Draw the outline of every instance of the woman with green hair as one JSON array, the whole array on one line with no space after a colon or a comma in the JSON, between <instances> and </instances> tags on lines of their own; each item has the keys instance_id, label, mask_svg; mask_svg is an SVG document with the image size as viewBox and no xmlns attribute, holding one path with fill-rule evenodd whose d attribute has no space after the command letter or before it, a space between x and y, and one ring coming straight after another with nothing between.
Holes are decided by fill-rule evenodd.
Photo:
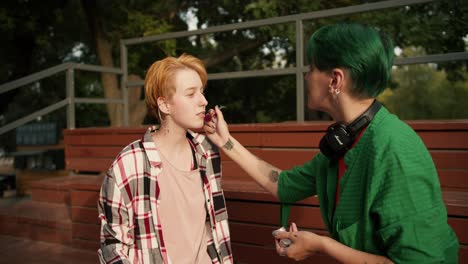
<instances>
[{"instance_id":1,"label":"woman with green hair","mask_svg":"<svg viewBox=\"0 0 468 264\"><path fill-rule=\"evenodd\" d=\"M212 142L223 149L226 154L237 163L263 187L285 204L290 204L314 195L318 195L322 217L331 237L318 235L311 232L299 231L293 222L288 232L274 231L276 247L279 254L297 260L304 259L318 252L328 255L341 262L352 263L457 263L459 243L455 234L447 222L447 213L442 197L437 172L428 150L415 131L377 102L376 97L385 89L390 78L393 61L393 45L390 39L373 27L356 24L343 24L322 27L311 36L307 46L307 57L310 68L304 77L308 85L308 108L327 112L337 122L330 126L320 142L320 153L307 163L283 171L257 158L231 136L221 111L217 108L208 111L213 118L205 119L205 131ZM290 239L291 244L278 243L283 239Z\"/></svg>"}]
</instances>

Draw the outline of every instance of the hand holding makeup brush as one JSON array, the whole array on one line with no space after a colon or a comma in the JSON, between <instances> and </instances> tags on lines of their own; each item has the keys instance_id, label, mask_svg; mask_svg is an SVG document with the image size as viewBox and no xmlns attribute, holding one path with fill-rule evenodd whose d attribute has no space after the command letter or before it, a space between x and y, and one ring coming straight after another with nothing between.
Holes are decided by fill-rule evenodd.
<instances>
[{"instance_id":1,"label":"hand holding makeup brush","mask_svg":"<svg viewBox=\"0 0 468 264\"><path fill-rule=\"evenodd\" d=\"M203 128L205 132L208 137L213 143L219 147L223 147L228 141L230 135L227 124L221 111L226 106L215 106L215 109L209 109L206 114L204 120L204 124Z\"/></svg>"}]
</instances>

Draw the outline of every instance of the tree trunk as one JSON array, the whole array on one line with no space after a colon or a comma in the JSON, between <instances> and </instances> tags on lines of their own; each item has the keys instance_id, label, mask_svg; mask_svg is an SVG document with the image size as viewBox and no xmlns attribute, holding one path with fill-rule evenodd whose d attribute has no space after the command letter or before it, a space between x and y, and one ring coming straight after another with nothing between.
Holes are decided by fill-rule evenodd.
<instances>
[{"instance_id":1,"label":"tree trunk","mask_svg":"<svg viewBox=\"0 0 468 264\"><path fill-rule=\"evenodd\" d=\"M142 124L147 113L147 109L146 105L145 100L140 99L142 95L142 86L136 87L128 87L129 105L129 126L137 126ZM128 81L142 81L141 77L137 75L128 75Z\"/></svg>"},{"instance_id":2,"label":"tree trunk","mask_svg":"<svg viewBox=\"0 0 468 264\"><path fill-rule=\"evenodd\" d=\"M94 40L95 40L96 50L97 56L102 66L114 67L112 55L112 47L108 39L102 29L102 25L96 11L97 6L94 0L82 0L82 5L88 20L88 24ZM116 74L102 73L101 76L102 85L105 97L111 99L121 99L121 95ZM122 120L123 112L123 108L121 104L110 103L106 105L111 126L122 126L123 124Z\"/></svg>"}]
</instances>

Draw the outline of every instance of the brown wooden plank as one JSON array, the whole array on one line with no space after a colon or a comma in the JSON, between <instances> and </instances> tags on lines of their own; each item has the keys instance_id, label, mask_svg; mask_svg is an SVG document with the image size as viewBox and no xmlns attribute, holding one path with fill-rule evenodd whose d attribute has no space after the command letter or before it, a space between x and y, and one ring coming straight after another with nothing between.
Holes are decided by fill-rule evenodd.
<instances>
[{"instance_id":1,"label":"brown wooden plank","mask_svg":"<svg viewBox=\"0 0 468 264\"><path fill-rule=\"evenodd\" d=\"M424 131L417 133L422 139L426 146L430 149L468 149L468 131L443 131L439 132L431 131Z\"/></svg>"},{"instance_id":2,"label":"brown wooden plank","mask_svg":"<svg viewBox=\"0 0 468 264\"><path fill-rule=\"evenodd\" d=\"M249 147L248 149L255 155L261 159L266 161L277 166L281 166L285 168L289 168L293 166L302 164L312 159L315 155L319 153L319 149L308 148L302 149L286 148L259 148L257 147L253 148ZM233 161L223 152L221 152L221 160L224 162L229 161Z\"/></svg>"},{"instance_id":3,"label":"brown wooden plank","mask_svg":"<svg viewBox=\"0 0 468 264\"><path fill-rule=\"evenodd\" d=\"M254 223L272 225L279 225L280 208L279 204L232 201L226 201L230 220L249 223ZM304 206L293 206L291 209L291 214L289 220L296 223L299 226L304 228L321 229L325 230L325 226L320 213L320 209L318 207Z\"/></svg>"},{"instance_id":4,"label":"brown wooden plank","mask_svg":"<svg viewBox=\"0 0 468 264\"><path fill-rule=\"evenodd\" d=\"M239 165L238 165L232 161L222 161L222 174L224 179L237 179L242 180L240 179L248 180L251 178L246 172L241 169Z\"/></svg>"},{"instance_id":5,"label":"brown wooden plank","mask_svg":"<svg viewBox=\"0 0 468 264\"><path fill-rule=\"evenodd\" d=\"M438 170L438 174L440 183L442 187L468 188L468 170ZM252 178L238 165L232 161L222 161L222 174L224 179L231 180L242 180L247 181ZM271 163L281 169L289 169L294 166L287 166L292 161L285 161L287 162Z\"/></svg>"},{"instance_id":6,"label":"brown wooden plank","mask_svg":"<svg viewBox=\"0 0 468 264\"><path fill-rule=\"evenodd\" d=\"M465 190L460 191L447 190L443 189L442 194L447 210L449 216L462 217L466 218L467 216L468 218L468 192Z\"/></svg>"},{"instance_id":7,"label":"brown wooden plank","mask_svg":"<svg viewBox=\"0 0 468 264\"><path fill-rule=\"evenodd\" d=\"M235 138L243 145L247 147L250 146L261 146L261 134L258 132L251 132L247 133L231 133L231 135Z\"/></svg>"},{"instance_id":8,"label":"brown wooden plank","mask_svg":"<svg viewBox=\"0 0 468 264\"><path fill-rule=\"evenodd\" d=\"M240 243L232 243L232 247L234 255L235 260L239 263L267 263L271 264L290 263L299 263L292 260L282 257L278 256L274 248L270 247L259 246ZM321 254L316 255L312 256L307 259L300 262L300 263L329 264L340 263L328 256ZM459 263L468 263L468 247L465 245L461 245L459 252Z\"/></svg>"},{"instance_id":9,"label":"brown wooden plank","mask_svg":"<svg viewBox=\"0 0 468 264\"><path fill-rule=\"evenodd\" d=\"M229 124L230 131L238 133L239 132L253 132L262 131L266 132L287 131L325 131L328 126L333 122L329 121L308 121L304 122L288 121L287 122L275 123L249 124ZM468 120L406 120L404 121L416 131L468 131ZM148 126L130 127L100 127L71 129L64 129L64 135L105 134L143 134L149 125ZM194 131L201 132L201 130L196 130Z\"/></svg>"},{"instance_id":10,"label":"brown wooden plank","mask_svg":"<svg viewBox=\"0 0 468 264\"><path fill-rule=\"evenodd\" d=\"M143 135L148 127L92 127L90 128L67 129L64 129L63 132L64 136L77 135L94 135L98 134L102 135L121 134L134 134Z\"/></svg>"},{"instance_id":11,"label":"brown wooden plank","mask_svg":"<svg viewBox=\"0 0 468 264\"><path fill-rule=\"evenodd\" d=\"M319 143L325 132L283 132L281 133L262 133L262 145L260 146L267 147L312 147L317 148L319 145Z\"/></svg>"},{"instance_id":12,"label":"brown wooden plank","mask_svg":"<svg viewBox=\"0 0 468 264\"><path fill-rule=\"evenodd\" d=\"M427 130L432 131L446 131L459 130L468 131L468 120L464 119L466 120L406 120L405 122L411 126L414 130L419 131Z\"/></svg>"},{"instance_id":13,"label":"brown wooden plank","mask_svg":"<svg viewBox=\"0 0 468 264\"><path fill-rule=\"evenodd\" d=\"M468 246L464 245L460 245L459 252L459 263L468 263Z\"/></svg>"},{"instance_id":14,"label":"brown wooden plank","mask_svg":"<svg viewBox=\"0 0 468 264\"><path fill-rule=\"evenodd\" d=\"M73 176L71 176L72 179L69 184L69 189L72 190L76 190L89 191L98 193L100 189L101 185L103 181L104 175L100 174L101 175L85 175L77 174Z\"/></svg>"},{"instance_id":15,"label":"brown wooden plank","mask_svg":"<svg viewBox=\"0 0 468 264\"><path fill-rule=\"evenodd\" d=\"M120 152L123 148L124 147L116 146L118 147L112 146L75 146L71 145L70 147L69 145L65 151L65 154L67 158L79 158L83 157L94 158L115 158Z\"/></svg>"},{"instance_id":16,"label":"brown wooden plank","mask_svg":"<svg viewBox=\"0 0 468 264\"><path fill-rule=\"evenodd\" d=\"M75 222L73 223L72 224L72 239L78 239L95 241L99 241L100 237L100 227L99 225L91 224L79 223Z\"/></svg>"},{"instance_id":17,"label":"brown wooden plank","mask_svg":"<svg viewBox=\"0 0 468 264\"><path fill-rule=\"evenodd\" d=\"M70 206L73 207L86 207L97 208L97 203L99 195L99 193L94 191L89 191L71 190L70 193Z\"/></svg>"},{"instance_id":18,"label":"brown wooden plank","mask_svg":"<svg viewBox=\"0 0 468 264\"><path fill-rule=\"evenodd\" d=\"M107 170L115 159L111 158L104 159L98 158L66 158L65 162L66 166L66 169L71 170L79 171L96 172L102 172Z\"/></svg>"},{"instance_id":19,"label":"brown wooden plank","mask_svg":"<svg viewBox=\"0 0 468 264\"><path fill-rule=\"evenodd\" d=\"M276 264L291 263L289 264L299 263L295 261L278 255L274 247L266 247L246 244L240 243L232 243L233 255L236 263L242 264L246 263L250 264L265 263L272 264ZM307 259L300 262L306 264L337 264L338 262L328 256L321 254L317 254L312 256Z\"/></svg>"},{"instance_id":20,"label":"brown wooden plank","mask_svg":"<svg viewBox=\"0 0 468 264\"><path fill-rule=\"evenodd\" d=\"M105 135L97 134L95 135L69 135L64 138L64 144L67 146L75 146L79 145L86 146L116 146L123 147L138 139L142 138L143 134L136 135L134 134L117 134Z\"/></svg>"},{"instance_id":21,"label":"brown wooden plank","mask_svg":"<svg viewBox=\"0 0 468 264\"><path fill-rule=\"evenodd\" d=\"M253 244L261 246L274 246L274 240L272 236L272 232L280 226L268 225L250 224L231 221L229 223L230 228L231 240L232 242ZM300 230L304 230L311 231L319 235L329 235L326 230L310 229L304 229L299 227Z\"/></svg>"},{"instance_id":22,"label":"brown wooden plank","mask_svg":"<svg viewBox=\"0 0 468 264\"><path fill-rule=\"evenodd\" d=\"M98 249L100 248L100 242L98 239L97 241L91 240L73 239L72 240L72 247L86 250L90 250L94 252Z\"/></svg>"},{"instance_id":23,"label":"brown wooden plank","mask_svg":"<svg viewBox=\"0 0 468 264\"><path fill-rule=\"evenodd\" d=\"M100 221L98 217L98 212L97 208L79 207L72 207L71 209L71 213L72 221L75 222L89 224L94 224L99 225Z\"/></svg>"},{"instance_id":24,"label":"brown wooden plank","mask_svg":"<svg viewBox=\"0 0 468 264\"><path fill-rule=\"evenodd\" d=\"M249 147L248 149L255 155L264 160L273 164L280 164L284 163L285 167L303 164L314 157L315 155L319 153L319 148L267 148ZM430 152L435 164L438 169L468 169L468 151L460 150L431 150ZM231 161L231 159L223 152L221 152L222 161Z\"/></svg>"},{"instance_id":25,"label":"brown wooden plank","mask_svg":"<svg viewBox=\"0 0 468 264\"><path fill-rule=\"evenodd\" d=\"M430 153L437 168L440 169L468 169L468 150L462 150L458 151L456 150L431 150Z\"/></svg>"},{"instance_id":26,"label":"brown wooden plank","mask_svg":"<svg viewBox=\"0 0 468 264\"><path fill-rule=\"evenodd\" d=\"M448 219L449 226L450 225L456 234L458 238L460 244L468 244L468 219L464 218L460 218L450 217Z\"/></svg>"},{"instance_id":27,"label":"brown wooden plank","mask_svg":"<svg viewBox=\"0 0 468 264\"><path fill-rule=\"evenodd\" d=\"M440 183L442 187L453 187L463 189L468 189L468 170L438 170L438 172Z\"/></svg>"},{"instance_id":28,"label":"brown wooden plank","mask_svg":"<svg viewBox=\"0 0 468 264\"><path fill-rule=\"evenodd\" d=\"M264 189L253 180L251 179L243 181L233 180L229 180L223 179L222 185L226 199L236 200L259 201L274 202L278 202L277 198L276 198L271 194ZM318 206L318 200L316 196L314 196L297 202L296 204L307 205L311 205Z\"/></svg>"}]
</instances>

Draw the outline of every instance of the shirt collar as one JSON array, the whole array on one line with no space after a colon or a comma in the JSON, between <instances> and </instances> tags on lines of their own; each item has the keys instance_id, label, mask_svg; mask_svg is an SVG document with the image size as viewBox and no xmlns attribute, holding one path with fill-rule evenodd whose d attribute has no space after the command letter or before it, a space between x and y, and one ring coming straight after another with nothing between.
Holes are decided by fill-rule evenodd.
<instances>
[{"instance_id":1,"label":"shirt collar","mask_svg":"<svg viewBox=\"0 0 468 264\"><path fill-rule=\"evenodd\" d=\"M147 156L152 167L161 167L161 159L158 150L151 134L157 131L158 126L150 126L147 130L143 137L142 143ZM201 155L206 158L211 150L212 149L212 145L208 143L205 136L201 134L194 132L188 129L186 134L187 138L191 140L196 149L197 153Z\"/></svg>"}]
</instances>

